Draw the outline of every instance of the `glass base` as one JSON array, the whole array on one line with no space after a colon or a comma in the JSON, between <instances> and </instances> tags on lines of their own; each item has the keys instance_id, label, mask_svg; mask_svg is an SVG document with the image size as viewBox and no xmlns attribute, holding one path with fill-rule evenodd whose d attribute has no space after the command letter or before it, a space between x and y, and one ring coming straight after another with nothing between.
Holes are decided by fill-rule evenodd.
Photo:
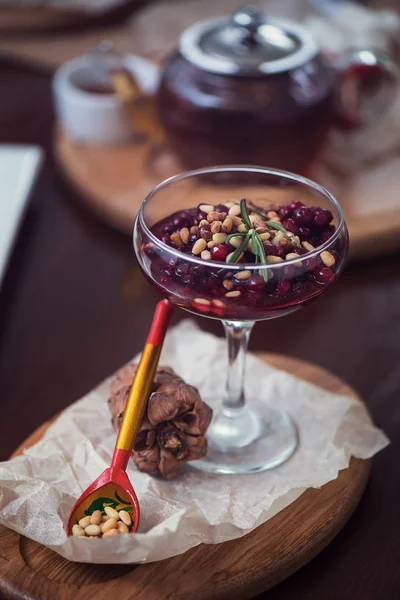
<instances>
[{"instance_id":1,"label":"glass base","mask_svg":"<svg viewBox=\"0 0 400 600\"><path fill-rule=\"evenodd\" d=\"M261 403L255 404L251 403L252 408L245 407L238 409L231 409L223 408L214 418L207 432L208 442L208 451L205 458L191 463L193 467L207 472L221 474L249 474L263 471L276 467L289 459L298 446L298 437L296 425L285 412Z\"/></svg>"}]
</instances>

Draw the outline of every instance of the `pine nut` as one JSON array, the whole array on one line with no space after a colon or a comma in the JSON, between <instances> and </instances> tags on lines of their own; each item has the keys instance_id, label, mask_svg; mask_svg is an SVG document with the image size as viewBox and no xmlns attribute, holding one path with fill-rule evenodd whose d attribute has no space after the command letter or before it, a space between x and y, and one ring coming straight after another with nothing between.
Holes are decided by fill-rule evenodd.
<instances>
[{"instance_id":1,"label":"pine nut","mask_svg":"<svg viewBox=\"0 0 400 600\"><path fill-rule=\"evenodd\" d=\"M285 258L285 260L297 260L301 257L298 254L294 253L288 253Z\"/></svg>"},{"instance_id":2,"label":"pine nut","mask_svg":"<svg viewBox=\"0 0 400 600\"><path fill-rule=\"evenodd\" d=\"M226 258L226 262L229 263L230 261L231 255L232 257L234 253L232 252L233 253L229 253ZM240 261L243 257L243 252L241 252L241 253L237 259L236 262Z\"/></svg>"},{"instance_id":3,"label":"pine nut","mask_svg":"<svg viewBox=\"0 0 400 600\"><path fill-rule=\"evenodd\" d=\"M200 255L203 250L207 247L207 242L203 238L199 238L195 243L192 248L192 254L196 255Z\"/></svg>"},{"instance_id":4,"label":"pine nut","mask_svg":"<svg viewBox=\"0 0 400 600\"><path fill-rule=\"evenodd\" d=\"M119 516L122 522L129 527L132 523L131 515L126 511L122 510L119 511Z\"/></svg>"},{"instance_id":5,"label":"pine nut","mask_svg":"<svg viewBox=\"0 0 400 600\"><path fill-rule=\"evenodd\" d=\"M329 252L327 251L323 251L320 256L323 263L328 267L332 267L335 263L335 259L333 255Z\"/></svg>"},{"instance_id":6,"label":"pine nut","mask_svg":"<svg viewBox=\"0 0 400 600\"><path fill-rule=\"evenodd\" d=\"M129 531L128 526L124 523L120 521L117 524L117 530L119 534L124 534L129 533Z\"/></svg>"},{"instance_id":7,"label":"pine nut","mask_svg":"<svg viewBox=\"0 0 400 600\"><path fill-rule=\"evenodd\" d=\"M300 245L300 238L298 236L294 235L292 240L296 245Z\"/></svg>"},{"instance_id":8,"label":"pine nut","mask_svg":"<svg viewBox=\"0 0 400 600\"><path fill-rule=\"evenodd\" d=\"M195 225L190 228L190 234L197 234L197 232L199 228L197 225Z\"/></svg>"},{"instance_id":9,"label":"pine nut","mask_svg":"<svg viewBox=\"0 0 400 600\"><path fill-rule=\"evenodd\" d=\"M183 245L183 243L179 233L175 232L171 234L170 239L173 243L175 246L179 247Z\"/></svg>"},{"instance_id":10,"label":"pine nut","mask_svg":"<svg viewBox=\"0 0 400 600\"><path fill-rule=\"evenodd\" d=\"M103 515L102 518L102 522L103 522L107 521L109 517L107 515Z\"/></svg>"},{"instance_id":11,"label":"pine nut","mask_svg":"<svg viewBox=\"0 0 400 600\"><path fill-rule=\"evenodd\" d=\"M236 216L232 216L234 217L231 217L233 222L233 225L237 227L242 224L241 218L240 218Z\"/></svg>"},{"instance_id":12,"label":"pine nut","mask_svg":"<svg viewBox=\"0 0 400 600\"><path fill-rule=\"evenodd\" d=\"M314 246L309 243L310 242L304 241L303 240L302 245L308 252L310 252L314 250Z\"/></svg>"},{"instance_id":13,"label":"pine nut","mask_svg":"<svg viewBox=\"0 0 400 600\"><path fill-rule=\"evenodd\" d=\"M236 273L235 274L235 278L239 280L246 280L250 278L251 276L251 271L249 270L244 270Z\"/></svg>"},{"instance_id":14,"label":"pine nut","mask_svg":"<svg viewBox=\"0 0 400 600\"><path fill-rule=\"evenodd\" d=\"M211 211L213 212L209 212L207 216L207 220L210 224L211 223L215 221L220 221L222 222L226 217L227 216L226 213L215 211Z\"/></svg>"},{"instance_id":15,"label":"pine nut","mask_svg":"<svg viewBox=\"0 0 400 600\"><path fill-rule=\"evenodd\" d=\"M266 241L270 239L271 238L271 234L268 232L263 233L259 234L261 241Z\"/></svg>"},{"instance_id":16,"label":"pine nut","mask_svg":"<svg viewBox=\"0 0 400 600\"><path fill-rule=\"evenodd\" d=\"M234 206L235 204L235 202L224 202L224 207L225 205L228 209Z\"/></svg>"},{"instance_id":17,"label":"pine nut","mask_svg":"<svg viewBox=\"0 0 400 600\"><path fill-rule=\"evenodd\" d=\"M229 279L225 279L223 282L223 286L227 291L232 290L233 286L234 288L233 282Z\"/></svg>"},{"instance_id":18,"label":"pine nut","mask_svg":"<svg viewBox=\"0 0 400 600\"><path fill-rule=\"evenodd\" d=\"M273 264L283 262L283 259L277 256L270 255L272 256L267 256L266 259L267 264Z\"/></svg>"},{"instance_id":19,"label":"pine nut","mask_svg":"<svg viewBox=\"0 0 400 600\"><path fill-rule=\"evenodd\" d=\"M92 525L88 525L85 529L85 534L89 536L96 536L100 534L102 530L101 529L99 525L91 524Z\"/></svg>"},{"instance_id":20,"label":"pine nut","mask_svg":"<svg viewBox=\"0 0 400 600\"><path fill-rule=\"evenodd\" d=\"M213 299L211 302L213 306L217 307L218 308L223 308L225 305L221 300L217 299Z\"/></svg>"},{"instance_id":21,"label":"pine nut","mask_svg":"<svg viewBox=\"0 0 400 600\"><path fill-rule=\"evenodd\" d=\"M224 233L215 233L213 236L212 240L217 244L220 244L224 243L227 237L228 236Z\"/></svg>"},{"instance_id":22,"label":"pine nut","mask_svg":"<svg viewBox=\"0 0 400 600\"><path fill-rule=\"evenodd\" d=\"M72 528L72 535L75 536L80 537L84 537L85 535L84 529L79 525L78 524L74 524Z\"/></svg>"},{"instance_id":23,"label":"pine nut","mask_svg":"<svg viewBox=\"0 0 400 600\"><path fill-rule=\"evenodd\" d=\"M211 240L207 243L207 247L210 249L215 246L215 242L212 240Z\"/></svg>"},{"instance_id":24,"label":"pine nut","mask_svg":"<svg viewBox=\"0 0 400 600\"><path fill-rule=\"evenodd\" d=\"M181 239L185 245L188 243L189 239L189 232L188 228L185 227L181 229L179 233Z\"/></svg>"},{"instance_id":25,"label":"pine nut","mask_svg":"<svg viewBox=\"0 0 400 600\"><path fill-rule=\"evenodd\" d=\"M275 217L278 217L279 216L277 212L272 210L271 210L267 212L267 216L270 220L271 219Z\"/></svg>"},{"instance_id":26,"label":"pine nut","mask_svg":"<svg viewBox=\"0 0 400 600\"><path fill-rule=\"evenodd\" d=\"M203 260L211 260L211 253L207 250L203 250L200 255Z\"/></svg>"},{"instance_id":27,"label":"pine nut","mask_svg":"<svg viewBox=\"0 0 400 600\"><path fill-rule=\"evenodd\" d=\"M86 527L91 524L91 516L87 516L79 520L78 524L84 529Z\"/></svg>"},{"instance_id":28,"label":"pine nut","mask_svg":"<svg viewBox=\"0 0 400 600\"><path fill-rule=\"evenodd\" d=\"M102 516L102 512L99 510L97 510L92 513L90 523L92 524L99 525L101 522Z\"/></svg>"},{"instance_id":29,"label":"pine nut","mask_svg":"<svg viewBox=\"0 0 400 600\"><path fill-rule=\"evenodd\" d=\"M111 507L110 506L106 506L104 509L105 513L106 511L107 516L118 520L119 519L119 515L117 511Z\"/></svg>"},{"instance_id":30,"label":"pine nut","mask_svg":"<svg viewBox=\"0 0 400 600\"><path fill-rule=\"evenodd\" d=\"M232 229L233 225L233 221L232 221L231 217L228 216L223 222L222 225L222 231L226 233L230 233Z\"/></svg>"},{"instance_id":31,"label":"pine nut","mask_svg":"<svg viewBox=\"0 0 400 600\"><path fill-rule=\"evenodd\" d=\"M205 307L210 305L211 303L209 300L201 298L195 298L193 302L196 304L200 305Z\"/></svg>"},{"instance_id":32,"label":"pine nut","mask_svg":"<svg viewBox=\"0 0 400 600\"><path fill-rule=\"evenodd\" d=\"M279 217L274 217L270 219L269 220L273 222L280 223L281 221Z\"/></svg>"},{"instance_id":33,"label":"pine nut","mask_svg":"<svg viewBox=\"0 0 400 600\"><path fill-rule=\"evenodd\" d=\"M247 228L245 224L243 223L241 223L237 228L239 232L246 232L247 230Z\"/></svg>"},{"instance_id":34,"label":"pine nut","mask_svg":"<svg viewBox=\"0 0 400 600\"><path fill-rule=\"evenodd\" d=\"M199 205L199 210L203 212L208 214L209 213L213 211L215 211L215 207L213 205L201 204L203 205Z\"/></svg>"},{"instance_id":35,"label":"pine nut","mask_svg":"<svg viewBox=\"0 0 400 600\"><path fill-rule=\"evenodd\" d=\"M222 222L220 221L214 221L211 225L210 229L213 234L219 233L221 230Z\"/></svg>"},{"instance_id":36,"label":"pine nut","mask_svg":"<svg viewBox=\"0 0 400 600\"><path fill-rule=\"evenodd\" d=\"M228 213L230 217L234 216L238 216L241 212L241 210L240 205L236 204L234 206L230 207Z\"/></svg>"},{"instance_id":37,"label":"pine nut","mask_svg":"<svg viewBox=\"0 0 400 600\"><path fill-rule=\"evenodd\" d=\"M252 225L258 220L259 216L256 214L250 214L249 217L249 219L252 224Z\"/></svg>"},{"instance_id":38,"label":"pine nut","mask_svg":"<svg viewBox=\"0 0 400 600\"><path fill-rule=\"evenodd\" d=\"M203 238L207 242L211 241L213 235L211 231L209 230L203 230L201 234L201 238Z\"/></svg>"},{"instance_id":39,"label":"pine nut","mask_svg":"<svg viewBox=\"0 0 400 600\"><path fill-rule=\"evenodd\" d=\"M282 240L286 240L286 236L283 232L279 231L277 231L274 236L273 241L274 244L279 244Z\"/></svg>"},{"instance_id":40,"label":"pine nut","mask_svg":"<svg viewBox=\"0 0 400 600\"><path fill-rule=\"evenodd\" d=\"M199 228L200 226L209 225L208 221L206 219L202 219L199 223Z\"/></svg>"},{"instance_id":41,"label":"pine nut","mask_svg":"<svg viewBox=\"0 0 400 600\"><path fill-rule=\"evenodd\" d=\"M110 529L106 531L103 533L103 537L105 537L119 535L119 531L118 530L114 528L115 529Z\"/></svg>"},{"instance_id":42,"label":"pine nut","mask_svg":"<svg viewBox=\"0 0 400 600\"><path fill-rule=\"evenodd\" d=\"M234 290L236 291L231 291L226 293L225 296L226 297L234 298L235 297L239 297L241 294L242 293L238 290Z\"/></svg>"},{"instance_id":43,"label":"pine nut","mask_svg":"<svg viewBox=\"0 0 400 600\"><path fill-rule=\"evenodd\" d=\"M232 237L229 242L233 247L238 248L241 244L243 240L243 237L241 236L234 236L236 237Z\"/></svg>"},{"instance_id":44,"label":"pine nut","mask_svg":"<svg viewBox=\"0 0 400 600\"><path fill-rule=\"evenodd\" d=\"M102 523L101 528L101 532L104 533L109 530L117 527L117 519L113 517L110 517L106 522Z\"/></svg>"}]
</instances>

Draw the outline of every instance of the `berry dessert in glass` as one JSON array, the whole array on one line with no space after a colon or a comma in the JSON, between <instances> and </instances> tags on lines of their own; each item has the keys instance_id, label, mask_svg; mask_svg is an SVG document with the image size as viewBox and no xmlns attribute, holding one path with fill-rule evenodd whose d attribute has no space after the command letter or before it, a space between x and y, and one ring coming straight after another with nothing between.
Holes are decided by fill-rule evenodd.
<instances>
[{"instance_id":1,"label":"berry dessert in glass","mask_svg":"<svg viewBox=\"0 0 400 600\"><path fill-rule=\"evenodd\" d=\"M144 200L135 223L134 246L142 270L155 287L175 305L199 315L222 320L228 342L228 371L225 395L208 431L209 446L206 458L193 464L198 468L215 473L248 473L266 470L282 463L292 455L298 443L296 427L287 414L257 398L246 398L245 361L249 336L255 321L275 318L295 311L327 291L342 271L348 248L348 235L341 208L333 196L321 186L301 176L279 170L257 167L226 166L196 170L172 177L157 186Z\"/></svg>"}]
</instances>

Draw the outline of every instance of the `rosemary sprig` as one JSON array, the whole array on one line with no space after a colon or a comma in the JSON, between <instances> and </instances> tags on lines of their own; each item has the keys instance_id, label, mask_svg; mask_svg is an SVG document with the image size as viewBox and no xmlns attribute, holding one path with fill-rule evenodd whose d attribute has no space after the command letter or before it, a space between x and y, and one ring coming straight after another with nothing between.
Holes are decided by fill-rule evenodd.
<instances>
[{"instance_id":1,"label":"rosemary sprig","mask_svg":"<svg viewBox=\"0 0 400 600\"><path fill-rule=\"evenodd\" d=\"M268 226L279 230L289 237L291 237L291 235L281 224L270 220L266 222ZM252 206L251 205L251 210L263 218L266 219L268 218L266 214L256 209Z\"/></svg>"},{"instance_id":2,"label":"rosemary sprig","mask_svg":"<svg viewBox=\"0 0 400 600\"><path fill-rule=\"evenodd\" d=\"M262 264L266 265L266 256L262 240L259 235L254 229L250 220L245 199L240 200L241 213L240 214L242 222L246 228L246 232L239 232L227 236L226 241L229 242L234 237L244 237L238 248L233 252L228 261L230 263L235 263L239 258L241 254L247 246L248 243L251 239L251 244L255 259L256 264ZM268 280L268 271L266 267L259 269L266 283Z\"/></svg>"}]
</instances>

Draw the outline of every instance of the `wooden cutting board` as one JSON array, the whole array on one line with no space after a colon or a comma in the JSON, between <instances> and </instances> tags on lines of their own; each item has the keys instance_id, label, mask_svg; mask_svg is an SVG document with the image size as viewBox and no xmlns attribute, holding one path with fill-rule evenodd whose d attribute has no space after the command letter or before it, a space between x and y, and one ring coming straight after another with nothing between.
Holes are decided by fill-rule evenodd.
<instances>
[{"instance_id":1,"label":"wooden cutting board","mask_svg":"<svg viewBox=\"0 0 400 600\"><path fill-rule=\"evenodd\" d=\"M114 227L131 235L133 223L137 212L145 196L159 183L168 177L185 170L177 158L167 146L157 146L150 140L144 142L122 145L106 146L80 143L72 140L61 131L57 131L55 137L55 153L58 163L67 179L79 192L82 198L99 217ZM346 195L346 185L342 185L335 179L335 186L341 190L336 195L343 208L350 235L350 259L366 258L400 249L400 203L393 205L393 199L389 198L385 206L385 195L376 193L379 197L378 212L372 212L370 207L352 194Z\"/></svg>"},{"instance_id":2,"label":"wooden cutting board","mask_svg":"<svg viewBox=\"0 0 400 600\"><path fill-rule=\"evenodd\" d=\"M244 600L249 599L279 583L307 563L327 545L343 527L355 509L365 488L370 470L370 462L352 458L349 468L341 471L337 479L318 489L309 489L294 502L271 519L244 537L217 545L200 545L179 556L159 562L142 565L94 565L69 562L50 550L4 527L0 527L0 597L25 600L91 600L97 598L104 600L209 600ZM262 354L261 358L304 379L335 393L357 395L343 381L316 366L292 358ZM50 423L46 423L36 431L16 451L13 456L21 454L23 450L40 440Z\"/></svg>"}]
</instances>

